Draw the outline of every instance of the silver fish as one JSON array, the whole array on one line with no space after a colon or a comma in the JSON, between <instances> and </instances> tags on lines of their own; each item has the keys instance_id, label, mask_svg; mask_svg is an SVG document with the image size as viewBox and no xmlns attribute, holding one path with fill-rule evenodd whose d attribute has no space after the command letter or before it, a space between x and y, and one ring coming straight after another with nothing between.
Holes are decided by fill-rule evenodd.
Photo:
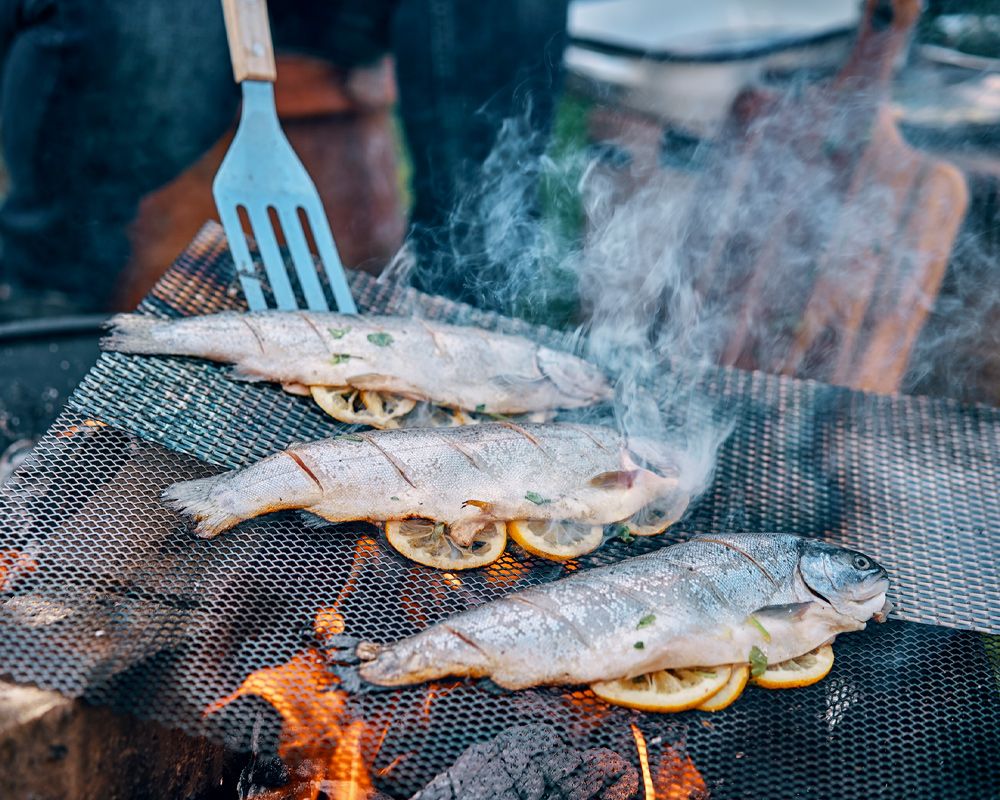
<instances>
[{"instance_id":1,"label":"silver fish","mask_svg":"<svg viewBox=\"0 0 1000 800\"><path fill-rule=\"evenodd\" d=\"M472 608L415 635L389 645L362 643L356 650L364 660L359 672L366 681L387 686L411 684L450 676L489 677L498 684L514 690L544 684L583 684L632 677L662 669L747 663L752 647L758 647L772 664L794 658L832 640L838 633L863 629L868 619L887 614L886 592L890 584L885 570L866 555L811 539L785 534L710 534L613 565L592 570Z\"/></svg>"},{"instance_id":2,"label":"silver fish","mask_svg":"<svg viewBox=\"0 0 1000 800\"><path fill-rule=\"evenodd\" d=\"M455 543L467 546L478 531L498 520L572 520L598 525L622 521L668 495L675 504L679 477L665 465L660 473L640 465L618 433L604 427L553 423L525 425L502 422L455 428L362 432L290 447L244 469L173 485L162 494L166 504L196 519L198 534L211 537L245 520L280 509L301 509L333 522L358 520L381 521L419 517L446 524Z\"/></svg>"},{"instance_id":3,"label":"silver fish","mask_svg":"<svg viewBox=\"0 0 1000 800\"><path fill-rule=\"evenodd\" d=\"M329 387L381 393L414 401L429 401L440 406L490 414L517 414L592 406L611 397L611 389L601 370L570 354L552 350L522 337L500 334L477 328L393 316L346 316L334 313L268 311L251 313L225 312L170 321L129 314L112 317L112 333L101 342L104 349L129 353L193 356L235 365L234 378L277 382L293 393L308 394L311 387Z\"/></svg>"}]
</instances>

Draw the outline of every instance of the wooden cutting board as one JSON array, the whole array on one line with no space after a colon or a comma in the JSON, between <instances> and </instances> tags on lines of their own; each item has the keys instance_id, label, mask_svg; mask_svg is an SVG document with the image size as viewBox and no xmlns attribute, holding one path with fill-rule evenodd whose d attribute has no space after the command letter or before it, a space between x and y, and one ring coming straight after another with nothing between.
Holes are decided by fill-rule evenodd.
<instances>
[{"instance_id":1,"label":"wooden cutting board","mask_svg":"<svg viewBox=\"0 0 1000 800\"><path fill-rule=\"evenodd\" d=\"M718 329L722 363L822 380L881 393L898 392L916 339L937 294L969 198L964 179L956 167L912 148L901 138L887 100L895 63L905 49L920 11L920 0L868 0L852 55L833 80L780 94L760 89L746 91L735 102L728 121L695 190L685 251L709 320L725 320Z\"/></svg>"}]
</instances>

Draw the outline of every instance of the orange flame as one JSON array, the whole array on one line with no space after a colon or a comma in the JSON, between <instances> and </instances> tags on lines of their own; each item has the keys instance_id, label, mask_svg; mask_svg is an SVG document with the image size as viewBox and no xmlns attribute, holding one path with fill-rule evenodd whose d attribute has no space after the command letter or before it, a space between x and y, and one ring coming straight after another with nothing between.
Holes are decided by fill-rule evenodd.
<instances>
[{"instance_id":1,"label":"orange flame","mask_svg":"<svg viewBox=\"0 0 1000 800\"><path fill-rule=\"evenodd\" d=\"M680 754L674 747L667 747L661 756L654 776L650 768L647 742L641 730L633 722L630 726L635 741L640 764L645 800L703 800L709 796L707 787L702 776L689 756Z\"/></svg>"},{"instance_id":2,"label":"orange flame","mask_svg":"<svg viewBox=\"0 0 1000 800\"><path fill-rule=\"evenodd\" d=\"M708 789L702 776L688 754L682 754L672 747L667 747L661 756L654 781L657 800L700 800L709 796Z\"/></svg>"},{"instance_id":3,"label":"orange flame","mask_svg":"<svg viewBox=\"0 0 1000 800\"><path fill-rule=\"evenodd\" d=\"M38 567L37 561L32 557L17 550L0 550L0 591L9 591L16 579L26 574L36 571Z\"/></svg>"},{"instance_id":4,"label":"orange flame","mask_svg":"<svg viewBox=\"0 0 1000 800\"><path fill-rule=\"evenodd\" d=\"M348 718L346 693L337 688L340 680L326 668L325 658L318 649L310 649L294 656L285 664L260 669L250 674L233 693L210 704L205 710L206 714L216 712L241 696L256 695L270 703L282 717L282 731L277 752L288 768L292 783L280 790L254 795L262 800L317 800L320 796L345 800L367 800L375 791L363 753L362 742L369 730L366 721ZM338 607L355 588L361 564L379 553L377 541L365 536L357 544L351 570L343 588L331 607L318 609L314 621L314 631L320 642L345 631L345 620ZM378 741L376 753L384 739L387 726Z\"/></svg>"},{"instance_id":5,"label":"orange flame","mask_svg":"<svg viewBox=\"0 0 1000 800\"><path fill-rule=\"evenodd\" d=\"M460 685L459 680L454 682L444 683L433 682L428 685L428 689L422 707L422 711L424 720L429 722L431 706L433 701L451 691Z\"/></svg>"},{"instance_id":6,"label":"orange flame","mask_svg":"<svg viewBox=\"0 0 1000 800\"><path fill-rule=\"evenodd\" d=\"M643 787L643 795L646 800L656 800L656 795L648 759L648 750L645 738L638 726L633 723L630 726L635 741L640 763Z\"/></svg>"}]
</instances>

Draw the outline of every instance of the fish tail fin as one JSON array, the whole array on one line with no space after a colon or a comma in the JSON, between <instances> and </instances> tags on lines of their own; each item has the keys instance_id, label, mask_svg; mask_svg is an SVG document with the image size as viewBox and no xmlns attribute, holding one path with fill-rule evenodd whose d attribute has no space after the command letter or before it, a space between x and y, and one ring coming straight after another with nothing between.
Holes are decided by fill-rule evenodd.
<instances>
[{"instance_id":1,"label":"fish tail fin","mask_svg":"<svg viewBox=\"0 0 1000 800\"><path fill-rule=\"evenodd\" d=\"M215 490L228 475L224 473L216 476L176 483L170 486L162 493L161 497L165 505L170 508L192 518L196 522L195 531L200 538L211 538L233 527L248 517L233 513L220 504L218 497L214 496Z\"/></svg>"},{"instance_id":2,"label":"fish tail fin","mask_svg":"<svg viewBox=\"0 0 1000 800\"><path fill-rule=\"evenodd\" d=\"M135 314L118 314L110 318L107 324L110 330L109 335L101 339L100 345L104 350L127 353L170 355L179 353L174 342L163 334L170 322L152 317Z\"/></svg>"}]
</instances>

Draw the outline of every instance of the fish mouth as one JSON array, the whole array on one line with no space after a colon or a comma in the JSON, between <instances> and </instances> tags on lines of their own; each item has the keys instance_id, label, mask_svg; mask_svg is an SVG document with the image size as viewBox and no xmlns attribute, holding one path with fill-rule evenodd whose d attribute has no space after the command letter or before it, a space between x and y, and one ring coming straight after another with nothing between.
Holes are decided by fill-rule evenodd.
<instances>
[{"instance_id":1,"label":"fish mouth","mask_svg":"<svg viewBox=\"0 0 1000 800\"><path fill-rule=\"evenodd\" d=\"M867 579L859 585L854 595L853 599L859 602L864 602L886 593L891 585L887 575L883 574L875 575Z\"/></svg>"},{"instance_id":2,"label":"fish mouth","mask_svg":"<svg viewBox=\"0 0 1000 800\"><path fill-rule=\"evenodd\" d=\"M883 622L894 606L885 596L890 586L890 580L884 570L871 576L847 589L827 596L818 591L806 581L800 570L799 578L811 594L837 611L863 622L873 617L879 622Z\"/></svg>"}]
</instances>

